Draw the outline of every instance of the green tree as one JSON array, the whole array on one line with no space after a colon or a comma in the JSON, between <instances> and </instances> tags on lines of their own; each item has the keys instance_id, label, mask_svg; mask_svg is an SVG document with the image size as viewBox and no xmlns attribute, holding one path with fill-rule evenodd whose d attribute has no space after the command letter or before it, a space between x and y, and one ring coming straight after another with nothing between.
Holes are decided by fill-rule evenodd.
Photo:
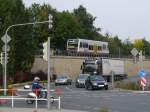
<instances>
[{"instance_id":1,"label":"green tree","mask_svg":"<svg viewBox=\"0 0 150 112\"><path fill-rule=\"evenodd\" d=\"M10 49L11 47L9 54L8 73L9 72L8 74L16 74L16 72L23 71L25 72L30 70L34 61L34 40L31 35L32 33L32 26L22 26L18 27L15 27L9 30L8 34L9 34L11 38L11 42L9 43ZM0 35L4 35L5 32L8 27L9 26L13 24L23 23L30 22L29 19L29 14L21 0L12 0L14 1L6 0L0 0L0 10L1 16L3 20L2 28L0 31Z\"/></svg>"},{"instance_id":2,"label":"green tree","mask_svg":"<svg viewBox=\"0 0 150 112\"><path fill-rule=\"evenodd\" d=\"M137 48L140 52L140 50L144 50L143 49L144 44L142 39L137 39L133 42L135 43L133 44L135 48Z\"/></svg>"},{"instance_id":3,"label":"green tree","mask_svg":"<svg viewBox=\"0 0 150 112\"><path fill-rule=\"evenodd\" d=\"M144 55L149 56L150 56L150 44L146 39L145 37L143 40L142 39L144 46L143 44L143 49Z\"/></svg>"},{"instance_id":4,"label":"green tree","mask_svg":"<svg viewBox=\"0 0 150 112\"><path fill-rule=\"evenodd\" d=\"M102 30L100 28L96 28L94 25L94 20L95 22L96 17L94 17L89 13L86 11L86 7L85 9L81 4L78 9L74 9L74 14L77 18L77 19L84 31L84 37L83 38L94 40L97 40L99 35L99 37L101 36L97 33Z\"/></svg>"},{"instance_id":5,"label":"green tree","mask_svg":"<svg viewBox=\"0 0 150 112\"><path fill-rule=\"evenodd\" d=\"M57 13L54 23L54 27L53 32L54 30L52 41L57 48L64 50L66 49L66 45L67 39L72 38L82 38L84 34L83 35L83 30L80 25L75 16L71 14L67 11L65 13L65 11L61 13Z\"/></svg>"}]
</instances>

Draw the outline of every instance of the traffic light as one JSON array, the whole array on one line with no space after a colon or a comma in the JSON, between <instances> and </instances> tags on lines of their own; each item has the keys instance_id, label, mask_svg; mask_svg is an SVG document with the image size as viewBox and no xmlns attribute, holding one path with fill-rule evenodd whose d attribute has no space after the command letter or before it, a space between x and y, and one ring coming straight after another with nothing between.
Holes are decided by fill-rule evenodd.
<instances>
[{"instance_id":1,"label":"traffic light","mask_svg":"<svg viewBox=\"0 0 150 112\"><path fill-rule=\"evenodd\" d=\"M0 55L0 63L3 65L5 62L5 52L1 52ZM6 63L8 63L8 58L9 60L8 54L7 52L6 55Z\"/></svg>"},{"instance_id":2,"label":"traffic light","mask_svg":"<svg viewBox=\"0 0 150 112\"><path fill-rule=\"evenodd\" d=\"M53 19L52 15L49 14L48 19L49 19L49 23L48 27L50 30L53 26L52 25L52 19Z\"/></svg>"},{"instance_id":3,"label":"traffic light","mask_svg":"<svg viewBox=\"0 0 150 112\"><path fill-rule=\"evenodd\" d=\"M48 61L48 43L47 40L44 44L43 42L43 59L46 61Z\"/></svg>"},{"instance_id":4,"label":"traffic light","mask_svg":"<svg viewBox=\"0 0 150 112\"><path fill-rule=\"evenodd\" d=\"M0 63L3 64L3 53L1 51L1 55L0 56L1 56L1 60Z\"/></svg>"}]
</instances>

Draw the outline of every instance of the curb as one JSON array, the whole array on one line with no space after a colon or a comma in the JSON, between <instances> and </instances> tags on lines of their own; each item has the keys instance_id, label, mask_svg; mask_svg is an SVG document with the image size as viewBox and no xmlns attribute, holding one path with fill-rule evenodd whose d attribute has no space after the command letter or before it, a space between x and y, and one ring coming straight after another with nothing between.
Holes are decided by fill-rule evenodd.
<instances>
[{"instance_id":1,"label":"curb","mask_svg":"<svg viewBox=\"0 0 150 112\"><path fill-rule=\"evenodd\" d=\"M142 94L143 93L147 94L145 93L150 93L150 91L144 91L138 90L140 91L136 90L129 90L117 88L116 89L112 89L118 91L127 92L138 93Z\"/></svg>"},{"instance_id":2,"label":"curb","mask_svg":"<svg viewBox=\"0 0 150 112\"><path fill-rule=\"evenodd\" d=\"M141 94L146 93L144 94L150 93L150 91L133 91L133 93L139 93Z\"/></svg>"}]
</instances>

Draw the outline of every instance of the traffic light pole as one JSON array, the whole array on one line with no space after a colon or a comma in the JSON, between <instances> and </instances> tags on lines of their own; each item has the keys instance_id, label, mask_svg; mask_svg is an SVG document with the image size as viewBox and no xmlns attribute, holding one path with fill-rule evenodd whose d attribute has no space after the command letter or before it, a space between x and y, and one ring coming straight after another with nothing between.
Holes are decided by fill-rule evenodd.
<instances>
[{"instance_id":1,"label":"traffic light pole","mask_svg":"<svg viewBox=\"0 0 150 112\"><path fill-rule=\"evenodd\" d=\"M5 56L4 60L5 58L4 63L4 76L3 74L4 78L4 95L7 95L6 88L7 90L7 44L8 44L7 40L8 36L8 32L12 27L23 26L29 25L42 24L48 23L51 21L47 20L49 21L35 22L27 23L19 24L15 24L8 27L5 33L6 38L5 47L5 52L4 50L5 54L4 56Z\"/></svg>"},{"instance_id":2,"label":"traffic light pole","mask_svg":"<svg viewBox=\"0 0 150 112\"><path fill-rule=\"evenodd\" d=\"M48 52L48 74L47 79L48 77L47 82L48 80L47 85L47 97L48 95L47 99L48 97L47 101L48 99L47 104L47 108L50 109L50 99L51 101L50 96L50 37L48 37L48 50L47 48Z\"/></svg>"}]
</instances>

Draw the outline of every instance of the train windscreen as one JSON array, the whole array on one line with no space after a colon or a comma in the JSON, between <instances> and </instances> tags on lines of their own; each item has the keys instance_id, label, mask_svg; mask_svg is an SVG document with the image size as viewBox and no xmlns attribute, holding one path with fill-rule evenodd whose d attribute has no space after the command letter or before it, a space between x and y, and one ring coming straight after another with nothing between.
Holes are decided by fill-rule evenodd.
<instances>
[{"instance_id":1,"label":"train windscreen","mask_svg":"<svg viewBox=\"0 0 150 112\"><path fill-rule=\"evenodd\" d=\"M76 49L78 46L78 40L70 40L69 39L67 48L70 49Z\"/></svg>"}]
</instances>

